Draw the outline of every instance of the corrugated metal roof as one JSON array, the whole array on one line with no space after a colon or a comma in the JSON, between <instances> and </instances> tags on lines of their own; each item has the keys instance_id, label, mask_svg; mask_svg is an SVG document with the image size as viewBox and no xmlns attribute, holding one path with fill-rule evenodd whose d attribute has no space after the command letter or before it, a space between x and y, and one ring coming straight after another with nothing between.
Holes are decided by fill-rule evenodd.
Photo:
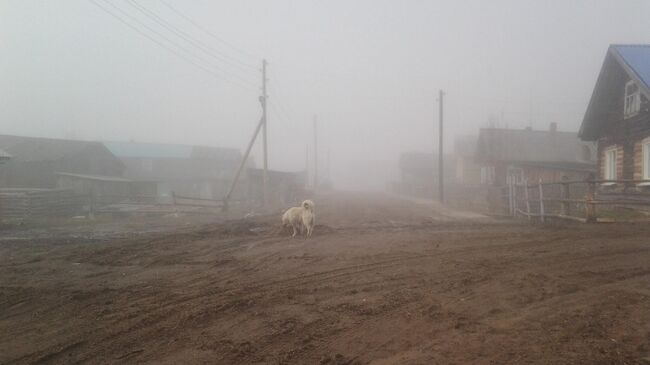
<instances>
[{"instance_id":1,"label":"corrugated metal roof","mask_svg":"<svg viewBox=\"0 0 650 365\"><path fill-rule=\"evenodd\" d=\"M182 158L186 159L191 157L193 148L193 146L172 144L149 143L131 142L104 142L104 144L113 154L119 158Z\"/></svg>"},{"instance_id":2,"label":"corrugated metal roof","mask_svg":"<svg viewBox=\"0 0 650 365\"><path fill-rule=\"evenodd\" d=\"M612 45L612 48L614 48L636 75L647 87L650 87L650 45Z\"/></svg>"},{"instance_id":3,"label":"corrugated metal roof","mask_svg":"<svg viewBox=\"0 0 650 365\"><path fill-rule=\"evenodd\" d=\"M240 150L232 148L223 148L203 146L197 146L177 144L152 143L130 142L103 142L107 149L118 158L165 158L188 159L203 159L229 161L233 160L238 161L241 157Z\"/></svg>"},{"instance_id":4,"label":"corrugated metal roof","mask_svg":"<svg viewBox=\"0 0 650 365\"><path fill-rule=\"evenodd\" d=\"M71 140L18 136L0 135L0 147L7 153L11 155L12 161L52 161L59 160L68 156L84 153L89 147L105 149L99 142L95 142Z\"/></svg>"}]
</instances>

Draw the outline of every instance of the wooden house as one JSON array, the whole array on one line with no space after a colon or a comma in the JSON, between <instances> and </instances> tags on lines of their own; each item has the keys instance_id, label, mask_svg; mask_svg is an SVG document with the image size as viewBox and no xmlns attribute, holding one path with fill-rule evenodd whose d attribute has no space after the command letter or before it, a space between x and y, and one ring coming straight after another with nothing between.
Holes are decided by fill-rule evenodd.
<instances>
[{"instance_id":1,"label":"wooden house","mask_svg":"<svg viewBox=\"0 0 650 365\"><path fill-rule=\"evenodd\" d=\"M108 176L121 176L125 167L102 143L98 142L43 138L4 135L0 135L0 149L4 150L6 155L11 155L10 159L4 163L0 169L0 187L9 188L56 188L58 179L58 173L86 174Z\"/></svg>"},{"instance_id":2,"label":"wooden house","mask_svg":"<svg viewBox=\"0 0 650 365\"><path fill-rule=\"evenodd\" d=\"M585 141L595 141L597 145L598 174L601 179L612 180L646 180L650 178L650 45L611 45L607 52L579 132L580 138Z\"/></svg>"},{"instance_id":3,"label":"wooden house","mask_svg":"<svg viewBox=\"0 0 650 365\"><path fill-rule=\"evenodd\" d=\"M549 130L516 129L484 128L480 130L476 152L476 161L481 165L481 184L501 186L505 185L511 180L519 183L525 180L537 182L541 179L546 182L559 181L563 179L576 180L583 180L595 171L595 147L592 143L580 141L576 132L559 132L555 123L551 123Z\"/></svg>"}]
</instances>

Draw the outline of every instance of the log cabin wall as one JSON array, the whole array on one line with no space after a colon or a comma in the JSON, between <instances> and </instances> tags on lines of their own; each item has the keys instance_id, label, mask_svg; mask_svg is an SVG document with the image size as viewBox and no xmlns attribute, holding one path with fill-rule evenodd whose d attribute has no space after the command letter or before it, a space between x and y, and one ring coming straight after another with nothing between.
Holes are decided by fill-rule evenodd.
<instances>
[{"instance_id":1,"label":"log cabin wall","mask_svg":"<svg viewBox=\"0 0 650 365\"><path fill-rule=\"evenodd\" d=\"M598 158L599 176L604 179L605 163L605 151L613 146L617 146L617 179L641 179L643 174L642 169L642 141L650 136L650 102L645 96L641 95L641 105L639 113L632 117L624 118L625 83L631 79L626 74L617 85L616 90L616 95L609 107L608 120L601 133L601 137L598 141Z\"/></svg>"}]
</instances>

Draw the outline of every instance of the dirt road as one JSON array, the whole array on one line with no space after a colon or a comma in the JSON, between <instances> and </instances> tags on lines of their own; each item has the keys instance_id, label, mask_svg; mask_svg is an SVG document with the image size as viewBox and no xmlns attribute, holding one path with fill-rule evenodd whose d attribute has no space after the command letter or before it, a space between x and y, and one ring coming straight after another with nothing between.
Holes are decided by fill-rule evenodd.
<instances>
[{"instance_id":1,"label":"dirt road","mask_svg":"<svg viewBox=\"0 0 650 365\"><path fill-rule=\"evenodd\" d=\"M426 205L390 197L338 195L317 199L317 228L311 240L291 239L277 230L278 216L259 216L247 220L177 229L173 234L156 232L95 242L87 237L44 237L27 240L5 240L0 243L0 364L146 363L183 364L644 364L650 352L650 226L642 224L534 226L512 222L444 214Z\"/></svg>"}]
</instances>

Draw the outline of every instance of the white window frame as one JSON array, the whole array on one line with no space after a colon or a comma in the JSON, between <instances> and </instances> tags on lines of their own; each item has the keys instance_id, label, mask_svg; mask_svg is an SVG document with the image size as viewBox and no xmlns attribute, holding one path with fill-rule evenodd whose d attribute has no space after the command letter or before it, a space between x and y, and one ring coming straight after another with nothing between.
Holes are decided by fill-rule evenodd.
<instances>
[{"instance_id":1,"label":"white window frame","mask_svg":"<svg viewBox=\"0 0 650 365\"><path fill-rule=\"evenodd\" d=\"M618 150L616 146L615 146L604 149L604 160L605 158L604 168L605 172L604 177L605 180L617 180L617 166Z\"/></svg>"},{"instance_id":2,"label":"white window frame","mask_svg":"<svg viewBox=\"0 0 650 365\"><path fill-rule=\"evenodd\" d=\"M643 140L642 141L642 179L645 180L650 180L650 137Z\"/></svg>"},{"instance_id":3,"label":"white window frame","mask_svg":"<svg viewBox=\"0 0 650 365\"><path fill-rule=\"evenodd\" d=\"M626 83L625 87L624 110L624 118L626 119L634 116L638 114L640 110L640 88L632 79ZM632 93L629 93L629 89L632 85L636 86L636 91Z\"/></svg>"}]
</instances>

